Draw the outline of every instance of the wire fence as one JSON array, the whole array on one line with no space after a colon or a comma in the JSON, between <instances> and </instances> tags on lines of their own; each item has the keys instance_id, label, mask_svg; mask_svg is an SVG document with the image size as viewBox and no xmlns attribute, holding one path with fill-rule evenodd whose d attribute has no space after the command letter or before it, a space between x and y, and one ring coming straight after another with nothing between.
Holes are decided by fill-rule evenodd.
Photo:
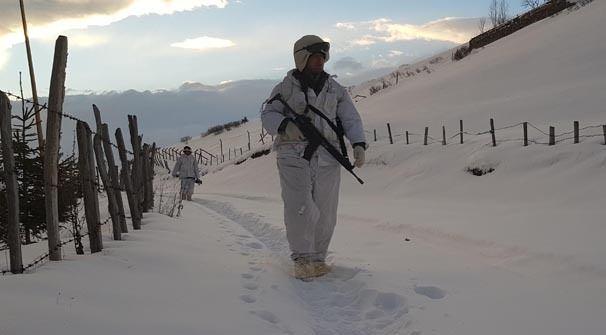
<instances>
[{"instance_id":1,"label":"wire fence","mask_svg":"<svg viewBox=\"0 0 606 335\"><path fill-rule=\"evenodd\" d=\"M50 250L36 257L29 263L23 266L21 272L26 272L31 269L39 265L41 265L46 261L47 261L50 255L51 251ZM91 232L86 232L86 233L75 236L67 240L61 242L54 250L59 250L60 248L77 240L77 239L81 239L88 236ZM110 221L112 217L109 217L99 224L101 226L107 225ZM12 270L1 270L0 273L2 275L10 274ZM8 251L8 247L0 250L1 251Z\"/></svg>"},{"instance_id":2,"label":"wire fence","mask_svg":"<svg viewBox=\"0 0 606 335\"><path fill-rule=\"evenodd\" d=\"M97 121L97 131L94 131L89 128L87 122L78 117L56 109L50 108L45 104L38 104L31 100L8 91L0 90L0 95L6 96L20 102L24 108L38 108L37 112L46 111L49 118L53 115L75 122L78 126L84 124L89 134L88 147L83 151L79 144L79 150L81 155L78 159L80 165L80 160L87 160L95 157L87 155L93 151L91 139L93 135L97 135L107 150L100 149L101 155L97 157L97 165L93 160L91 169L88 174L83 171L79 171L77 178L79 180L82 194L86 193L84 185L90 185L98 192L105 191L108 195L108 203L112 202L110 198L113 196L113 204L109 204L109 217L102 221L97 218L97 223L93 223L93 227L99 228L99 232L95 232L95 236L98 240L97 244L101 246L100 237L100 228L110 222L112 222L112 233L115 239L121 239L119 235L127 230L120 230L120 223L126 229L124 209L123 208L121 192L127 191L131 208L131 217L134 229L139 229L135 226L134 213L140 211L147 212L153 205L153 191L148 191L151 187L153 179L153 164L155 152L155 143L153 146L143 145L141 137L138 133L135 115L132 121L129 115L129 129L131 133L131 141L133 144L133 151L125 149L123 142L120 146L110 140L106 128L107 124L101 124L100 115L95 105L95 118ZM23 264L21 260L21 250L12 255L13 247L21 249L21 243L12 241L9 234L7 241L0 241L8 245L0 245L0 251L4 252L6 257L10 250L11 260L9 269L0 269L1 274L25 272L41 264L46 260L58 260L56 255L62 253L62 247L77 240L81 246L81 239L88 236L91 240L91 252L93 252L93 232L87 232L81 235L77 232L86 225L81 225L72 232L72 238L62 241L60 236L62 229L57 230L59 236L51 239L50 229L46 238L49 245L48 251L36 257L29 264ZM118 149L121 153L121 159L123 163L123 172L131 170L133 171L126 174L132 176L132 181L133 189L129 191L125 186L125 179L116 172L111 176L112 170L117 168L114 164L112 149ZM50 182L46 179L41 183L47 188L59 189L60 185ZM9 104L8 109L1 106L0 115L4 115L8 114L9 120L13 118ZM136 193L141 196L136 199L146 199L131 205L131 193ZM126 165L124 160L122 154L131 156L130 163ZM7 136L2 139L12 138L13 134L9 126ZM8 166L13 166L15 170L12 174L17 175L19 172L14 162ZM99 175L103 175L102 170L105 169L105 177L101 176L104 184L99 183ZM16 231L19 231L17 239L21 239L22 228L21 227ZM98 200L95 194L96 211L98 214ZM139 161L139 168L135 169L135 161ZM59 241L54 247L51 246L53 241ZM38 154L42 154L41 150L32 150ZM95 179L93 170L97 169L97 175ZM18 206L14 212L20 213ZM9 157L8 160L14 160L16 157ZM97 147L95 147L94 153L97 154ZM104 156L103 151L107 160L101 159ZM60 131L61 123L59 122L58 126ZM93 229L87 223L88 229ZM137 150L135 150L135 143L137 143ZM140 220L140 213L136 215ZM15 261L14 257L18 257L18 261ZM140 208L135 210L132 206ZM47 121L47 127L51 122ZM74 137L74 149L76 141ZM88 207L86 219L88 219ZM7 157L4 157L6 166L6 161ZM8 222L9 226L14 224ZM8 233L6 229L3 234ZM123 141L116 136L119 141ZM92 203L84 206L93 205ZM137 137L136 141L133 136ZM21 225L18 221L16 224ZM84 151L86 154L82 155Z\"/></svg>"},{"instance_id":3,"label":"wire fence","mask_svg":"<svg viewBox=\"0 0 606 335\"><path fill-rule=\"evenodd\" d=\"M371 137L371 141L378 142L378 141L389 140L390 144L394 144L398 138L405 138L406 144L423 143L424 145L439 144L446 145L463 144L467 137L479 137L487 135L491 135L493 139L492 143L494 147L499 143L514 142L518 142L525 145L534 144L552 146L567 141L574 140L574 143L580 143L580 139L594 138L599 137L604 139L603 144L606 144L606 124L597 124L579 127L579 121L573 121L573 130L559 133L555 133L555 127L551 127L546 131L530 122L521 122L500 127L477 132L463 130L463 123L461 120L461 126L459 131L446 135L446 128L442 126L442 134L441 138L432 137L429 133L429 127L425 127L425 133L419 133L402 130L402 133L393 133L391 130L391 123L386 123L387 135L383 131L380 135L376 129L371 130L365 130L365 133ZM523 132L522 137L510 137L498 136L500 131L501 132L515 128L522 128ZM538 133L530 137L528 129L534 130ZM494 120L490 119L493 126L494 126ZM457 138L461 141L451 141ZM599 130L591 132L588 133L589 130ZM421 142L415 139L421 138Z\"/></svg>"}]
</instances>

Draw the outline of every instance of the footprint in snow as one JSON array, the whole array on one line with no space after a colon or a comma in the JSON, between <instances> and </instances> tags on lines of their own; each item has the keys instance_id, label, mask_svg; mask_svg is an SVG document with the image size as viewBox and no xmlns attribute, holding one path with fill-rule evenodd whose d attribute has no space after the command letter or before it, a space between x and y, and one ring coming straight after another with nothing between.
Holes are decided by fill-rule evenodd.
<instances>
[{"instance_id":1,"label":"footprint in snow","mask_svg":"<svg viewBox=\"0 0 606 335\"><path fill-rule=\"evenodd\" d=\"M258 289L258 285L254 283L247 283L243 285L244 288L253 291L251 290L256 290Z\"/></svg>"},{"instance_id":2,"label":"footprint in snow","mask_svg":"<svg viewBox=\"0 0 606 335\"><path fill-rule=\"evenodd\" d=\"M245 245L253 249L263 249L263 245L261 243L255 242L250 242Z\"/></svg>"},{"instance_id":3,"label":"footprint in snow","mask_svg":"<svg viewBox=\"0 0 606 335\"><path fill-rule=\"evenodd\" d=\"M443 290L437 287L431 286L417 286L413 289L417 294L425 296L431 299L436 300L442 299L446 296L446 292Z\"/></svg>"},{"instance_id":4,"label":"footprint in snow","mask_svg":"<svg viewBox=\"0 0 606 335\"><path fill-rule=\"evenodd\" d=\"M264 320L268 322L273 324L277 324L279 321L278 317L272 313L268 311L260 310L256 311L250 311L251 314L255 315Z\"/></svg>"},{"instance_id":5,"label":"footprint in snow","mask_svg":"<svg viewBox=\"0 0 606 335\"><path fill-rule=\"evenodd\" d=\"M250 295L242 295L239 297L243 302L248 303L252 303L256 302L256 298L254 296Z\"/></svg>"},{"instance_id":6,"label":"footprint in snow","mask_svg":"<svg viewBox=\"0 0 606 335\"><path fill-rule=\"evenodd\" d=\"M245 274L241 274L241 277L245 279L253 279L254 277L255 276L249 273L243 273Z\"/></svg>"}]
</instances>

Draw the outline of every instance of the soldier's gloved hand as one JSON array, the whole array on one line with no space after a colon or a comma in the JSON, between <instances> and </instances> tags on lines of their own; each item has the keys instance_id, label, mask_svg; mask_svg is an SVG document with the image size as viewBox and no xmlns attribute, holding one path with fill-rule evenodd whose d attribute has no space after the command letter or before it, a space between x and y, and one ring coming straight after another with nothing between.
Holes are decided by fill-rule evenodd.
<instances>
[{"instance_id":1,"label":"soldier's gloved hand","mask_svg":"<svg viewBox=\"0 0 606 335\"><path fill-rule=\"evenodd\" d=\"M366 146L365 143L356 143L353 145L354 165L355 167L360 168L364 165L365 161L365 150Z\"/></svg>"},{"instance_id":2,"label":"soldier's gloved hand","mask_svg":"<svg viewBox=\"0 0 606 335\"><path fill-rule=\"evenodd\" d=\"M287 141L301 141L305 139L305 138L297 126L289 119L285 119L280 126L278 130L278 132L284 136L284 140Z\"/></svg>"},{"instance_id":3,"label":"soldier's gloved hand","mask_svg":"<svg viewBox=\"0 0 606 335\"><path fill-rule=\"evenodd\" d=\"M202 180L200 179L196 179L195 182L196 184L201 185L202 184Z\"/></svg>"}]
</instances>

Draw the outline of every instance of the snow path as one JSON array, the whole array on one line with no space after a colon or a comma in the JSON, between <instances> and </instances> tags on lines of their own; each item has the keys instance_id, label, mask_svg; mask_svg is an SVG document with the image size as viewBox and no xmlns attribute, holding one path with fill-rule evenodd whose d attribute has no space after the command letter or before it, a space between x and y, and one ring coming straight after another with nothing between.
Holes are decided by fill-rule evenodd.
<instances>
[{"instance_id":1,"label":"snow path","mask_svg":"<svg viewBox=\"0 0 606 335\"><path fill-rule=\"evenodd\" d=\"M292 289L311 318L313 332L318 335L373 334L398 334L401 329L410 323L407 316L409 309L406 297L394 292L385 292L371 288L366 283L365 278L372 276L369 271L361 268L350 268L342 266L335 266L332 273L323 278L317 279L311 282L302 282L291 278ZM216 212L216 215L210 215L223 225L230 221L242 226L271 251L272 257L283 271L290 268L288 257L289 250L284 231L264 221L258 215L240 212L228 203L205 199L194 199L195 202ZM250 242L250 236L238 235L238 243L246 255L263 249L257 242ZM270 323L278 323L277 311L253 312ZM436 288L426 288L420 295L435 296L440 290ZM254 303L257 299L250 295L245 295L242 301ZM256 290L256 284L251 282L252 290ZM252 279L252 274L246 276Z\"/></svg>"}]
</instances>

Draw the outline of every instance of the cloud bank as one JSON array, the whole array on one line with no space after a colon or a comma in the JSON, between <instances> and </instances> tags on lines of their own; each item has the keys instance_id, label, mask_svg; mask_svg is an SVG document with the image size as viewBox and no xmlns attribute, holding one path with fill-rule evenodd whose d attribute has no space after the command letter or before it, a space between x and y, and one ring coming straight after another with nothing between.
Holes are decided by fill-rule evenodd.
<instances>
[{"instance_id":1,"label":"cloud bank","mask_svg":"<svg viewBox=\"0 0 606 335\"><path fill-rule=\"evenodd\" d=\"M378 42L384 42L388 43L400 41L422 40L433 41L445 41L459 44L467 41L477 33L477 25L478 19L474 18L455 18L449 17L429 22L421 25L398 23L386 18L382 18L370 21L354 22L342 22L335 24L335 27L342 30L359 32L362 36L351 42L352 46L366 46L374 44Z\"/></svg>"},{"instance_id":2,"label":"cloud bank","mask_svg":"<svg viewBox=\"0 0 606 335\"><path fill-rule=\"evenodd\" d=\"M31 38L42 38L46 39L53 38L66 31L76 29L83 29L93 26L105 26L132 16L141 16L154 14L161 15L169 15L177 12L188 11L203 7L212 7L223 8L228 4L228 0L46 0L44 1L29 1L25 2L29 33ZM18 2L13 0L0 0L0 49L0 67L4 53L6 58L5 50L23 41L23 37L21 25L21 17ZM89 46L96 40L89 38L85 44ZM103 41L103 38L96 41Z\"/></svg>"},{"instance_id":3,"label":"cloud bank","mask_svg":"<svg viewBox=\"0 0 606 335\"><path fill-rule=\"evenodd\" d=\"M171 44L171 47L175 47L179 48L190 49L200 51L206 51L216 49L221 49L231 47L236 45L235 43L229 40L204 36L192 39L187 39L184 41Z\"/></svg>"}]
</instances>

